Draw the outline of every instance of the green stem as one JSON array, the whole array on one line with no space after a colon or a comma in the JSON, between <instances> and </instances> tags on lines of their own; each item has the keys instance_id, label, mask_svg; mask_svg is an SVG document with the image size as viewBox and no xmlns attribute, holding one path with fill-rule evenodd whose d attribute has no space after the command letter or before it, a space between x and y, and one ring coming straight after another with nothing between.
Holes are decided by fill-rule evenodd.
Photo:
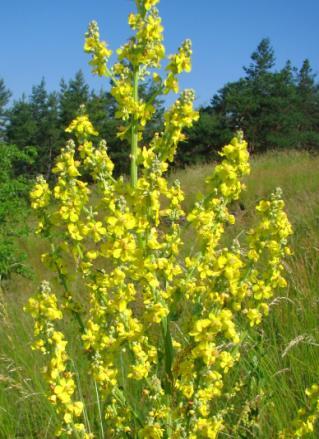
<instances>
[{"instance_id":1,"label":"green stem","mask_svg":"<svg viewBox=\"0 0 319 439\"><path fill-rule=\"evenodd\" d=\"M59 280L63 287L65 294L65 296L66 300L70 300L72 308L71 307L71 312L77 321L80 327L81 333L83 334L85 330L85 327L82 318L80 314L73 306L75 306L73 298L68 288L65 276L61 271L59 266L56 261L57 260L54 260L54 264L56 269ZM51 250L53 255L54 255L56 250L55 247L54 242L53 244L51 240Z\"/></svg>"},{"instance_id":2,"label":"green stem","mask_svg":"<svg viewBox=\"0 0 319 439\"><path fill-rule=\"evenodd\" d=\"M101 432L101 437L102 439L105 437L103 425L103 418L101 406L100 401L99 393L96 381L94 379L94 383L95 389L97 402L98 408L99 419Z\"/></svg>"},{"instance_id":3,"label":"green stem","mask_svg":"<svg viewBox=\"0 0 319 439\"><path fill-rule=\"evenodd\" d=\"M137 183L138 173L137 162L138 140L138 120L134 115L133 118L131 132L131 157L130 155L131 161L131 184L134 189ZM135 70L133 76L133 97L135 102L138 102L138 71Z\"/></svg>"},{"instance_id":4,"label":"green stem","mask_svg":"<svg viewBox=\"0 0 319 439\"><path fill-rule=\"evenodd\" d=\"M75 304L73 298L70 293L66 282L65 276L61 273L57 263L55 261L55 266L58 273L58 277L63 287L65 292L68 299L71 303L71 307L75 306ZM85 327L82 319L80 313L73 308L71 308L71 312L77 321L80 327L80 328L82 335L85 331Z\"/></svg>"},{"instance_id":5,"label":"green stem","mask_svg":"<svg viewBox=\"0 0 319 439\"><path fill-rule=\"evenodd\" d=\"M164 348L164 359L165 369L164 386L166 393L170 395L172 394L173 376L172 372L173 354L173 349L169 323L169 317L164 317L161 322L163 340Z\"/></svg>"}]
</instances>

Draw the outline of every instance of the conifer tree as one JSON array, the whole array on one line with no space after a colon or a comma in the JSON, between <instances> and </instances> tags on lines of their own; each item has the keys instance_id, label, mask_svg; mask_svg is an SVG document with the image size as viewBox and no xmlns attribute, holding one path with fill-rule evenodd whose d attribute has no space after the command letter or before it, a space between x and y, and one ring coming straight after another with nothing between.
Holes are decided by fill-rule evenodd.
<instances>
[{"instance_id":1,"label":"conifer tree","mask_svg":"<svg viewBox=\"0 0 319 439\"><path fill-rule=\"evenodd\" d=\"M298 146L305 147L312 149L318 149L319 145L319 90L318 86L315 82L315 77L312 68L308 59L305 59L302 66L297 75L297 93L299 112L300 115L298 127Z\"/></svg>"},{"instance_id":2,"label":"conifer tree","mask_svg":"<svg viewBox=\"0 0 319 439\"><path fill-rule=\"evenodd\" d=\"M74 118L78 113L79 109L81 105L87 105L89 100L89 93L90 95L89 87L85 80L83 73L80 69L76 74L75 77L67 82L63 79L61 80L60 85L60 120L61 126L65 126L69 124Z\"/></svg>"},{"instance_id":3,"label":"conifer tree","mask_svg":"<svg viewBox=\"0 0 319 439\"><path fill-rule=\"evenodd\" d=\"M7 121L7 117L6 106L8 103L11 96L11 93L6 87L3 79L0 79L0 140L4 140L5 132L5 128Z\"/></svg>"},{"instance_id":4,"label":"conifer tree","mask_svg":"<svg viewBox=\"0 0 319 439\"><path fill-rule=\"evenodd\" d=\"M248 67L244 67L245 76L234 82L226 84L211 100L211 105L200 112L200 119L189 132L189 145L196 150L196 145L202 144L201 139L205 138L205 142L210 145L210 151L217 149L218 144L228 142L235 129L242 129L248 138L251 151L260 152L276 148L300 148L319 149L319 91L309 61L305 60L302 67L298 72L289 60L281 70L274 71L275 55L268 39L263 39L251 56L251 62ZM206 130L209 122L214 128L214 132ZM210 155L207 151L202 154Z\"/></svg>"},{"instance_id":5,"label":"conifer tree","mask_svg":"<svg viewBox=\"0 0 319 439\"><path fill-rule=\"evenodd\" d=\"M9 123L6 131L8 142L17 146L21 150L25 149L28 146L32 146L34 143L34 138L36 134L37 128L36 123L33 117L32 107L26 96L22 95L21 99L15 101L9 111Z\"/></svg>"},{"instance_id":6,"label":"conifer tree","mask_svg":"<svg viewBox=\"0 0 319 439\"><path fill-rule=\"evenodd\" d=\"M275 62L275 58L274 51L271 45L269 38L263 38L257 47L257 49L252 53L251 58L252 62L248 67L244 67L244 71L246 72L248 79L254 79L264 74L269 72L274 66Z\"/></svg>"}]
</instances>

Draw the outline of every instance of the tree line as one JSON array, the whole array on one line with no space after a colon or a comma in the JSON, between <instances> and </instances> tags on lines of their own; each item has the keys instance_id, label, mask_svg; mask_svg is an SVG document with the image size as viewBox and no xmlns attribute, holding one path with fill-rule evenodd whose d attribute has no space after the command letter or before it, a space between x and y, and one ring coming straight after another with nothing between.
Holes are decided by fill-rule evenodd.
<instances>
[{"instance_id":1,"label":"tree line","mask_svg":"<svg viewBox=\"0 0 319 439\"><path fill-rule=\"evenodd\" d=\"M275 62L275 55L269 39L263 39L251 56L251 64L243 68L244 74L238 81L228 83L213 96L209 105L199 108L200 116L198 121L187 133L187 139L179 150L175 165L182 166L215 158L220 147L230 139L236 130L242 129L249 143L251 152L263 152L268 149L301 148L315 150L319 149L319 87L309 61L305 60L299 70L288 61L282 70L274 70ZM107 140L111 157L116 162L119 172L124 172L127 168L128 146L116 136L120 122L116 118L116 102L108 91L102 90L98 92L91 90L85 80L83 73L79 71L74 78L68 81L61 80L59 91L47 92L44 78L39 85L33 87L30 96L23 96L7 107L11 93L6 87L3 80L0 80L0 141L13 145L27 155L36 156L36 160L19 163L18 172L26 172L30 175L42 174L49 176L56 156L66 140L65 128L78 113L80 105L84 104L94 125L102 138ZM150 139L154 132L161 128L164 105L162 101L156 102L157 111L146 133L145 143ZM149 82L142 91L145 96L152 95L152 86Z\"/></svg>"},{"instance_id":2,"label":"tree line","mask_svg":"<svg viewBox=\"0 0 319 439\"><path fill-rule=\"evenodd\" d=\"M319 86L309 60L305 59L300 69L294 67L289 60L281 70L274 70L275 62L275 55L269 39L263 39L251 56L251 62L249 66L243 67L244 75L237 81L228 83L213 96L208 106L200 108L200 119L188 133L188 141L179 157L180 161L190 164L195 160L210 159L214 156L219 147L229 141L235 130L242 129L249 144L250 152L257 153L275 149L307 149L311 151L319 151Z\"/></svg>"}]
</instances>

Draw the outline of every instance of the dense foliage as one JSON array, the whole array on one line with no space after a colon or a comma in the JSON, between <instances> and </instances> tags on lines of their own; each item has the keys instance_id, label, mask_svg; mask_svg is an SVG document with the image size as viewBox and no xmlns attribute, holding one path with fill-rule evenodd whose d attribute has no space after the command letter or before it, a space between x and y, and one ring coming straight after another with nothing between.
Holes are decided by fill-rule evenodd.
<instances>
[{"instance_id":1,"label":"dense foliage","mask_svg":"<svg viewBox=\"0 0 319 439\"><path fill-rule=\"evenodd\" d=\"M30 182L24 174L16 175L13 170L16 167L22 168L32 163L34 155L34 151L20 151L17 147L1 142L0 143L0 281L9 278L12 273L26 274L27 270L23 262L24 256L21 252L17 243L17 237L21 236L26 230L22 223L26 216L28 209L26 199L30 186Z\"/></svg>"}]
</instances>

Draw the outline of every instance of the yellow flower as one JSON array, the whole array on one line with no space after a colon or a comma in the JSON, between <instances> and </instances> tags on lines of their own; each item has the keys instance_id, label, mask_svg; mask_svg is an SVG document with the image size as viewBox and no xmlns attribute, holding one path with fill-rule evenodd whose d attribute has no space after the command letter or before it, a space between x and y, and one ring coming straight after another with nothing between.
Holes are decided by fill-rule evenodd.
<instances>
[{"instance_id":1,"label":"yellow flower","mask_svg":"<svg viewBox=\"0 0 319 439\"><path fill-rule=\"evenodd\" d=\"M43 208L48 205L50 198L51 192L50 194L49 186L42 176L38 177L37 178L36 183L30 193L31 203L31 207L34 209Z\"/></svg>"},{"instance_id":2,"label":"yellow flower","mask_svg":"<svg viewBox=\"0 0 319 439\"><path fill-rule=\"evenodd\" d=\"M72 413L77 417L81 416L81 415L83 411L84 405L82 401L77 401L67 406L67 410L68 410Z\"/></svg>"},{"instance_id":3,"label":"yellow flower","mask_svg":"<svg viewBox=\"0 0 319 439\"><path fill-rule=\"evenodd\" d=\"M143 3L144 1L144 6L146 10L150 10L153 7L158 3L159 3L159 0L142 0Z\"/></svg>"},{"instance_id":4,"label":"yellow flower","mask_svg":"<svg viewBox=\"0 0 319 439\"><path fill-rule=\"evenodd\" d=\"M86 36L84 47L84 51L91 54L92 58L89 63L92 67L92 73L101 76L107 76L109 72L107 68L106 69L106 64L112 53L112 51L107 48L107 44L103 41L100 41L100 37L98 25L95 21L92 21L89 26Z\"/></svg>"},{"instance_id":5,"label":"yellow flower","mask_svg":"<svg viewBox=\"0 0 319 439\"><path fill-rule=\"evenodd\" d=\"M98 135L98 133L93 127L87 115L83 115L75 118L71 123L65 130L65 131L70 133L74 132L77 136L84 137L91 135L96 136Z\"/></svg>"},{"instance_id":6,"label":"yellow flower","mask_svg":"<svg viewBox=\"0 0 319 439\"><path fill-rule=\"evenodd\" d=\"M150 439L159 439L163 438L164 432L163 428L158 424L154 424L154 425L147 426L140 430L139 435L141 438Z\"/></svg>"},{"instance_id":7,"label":"yellow flower","mask_svg":"<svg viewBox=\"0 0 319 439\"><path fill-rule=\"evenodd\" d=\"M82 235L80 230L78 226L79 225L73 224L75 223L71 223L67 226L71 238L77 241L81 241L83 239L83 235Z\"/></svg>"},{"instance_id":8,"label":"yellow flower","mask_svg":"<svg viewBox=\"0 0 319 439\"><path fill-rule=\"evenodd\" d=\"M58 399L64 404L71 402L71 396L73 395L75 387L73 379L69 379L61 378L59 382L59 384L54 387L54 392Z\"/></svg>"}]
</instances>

